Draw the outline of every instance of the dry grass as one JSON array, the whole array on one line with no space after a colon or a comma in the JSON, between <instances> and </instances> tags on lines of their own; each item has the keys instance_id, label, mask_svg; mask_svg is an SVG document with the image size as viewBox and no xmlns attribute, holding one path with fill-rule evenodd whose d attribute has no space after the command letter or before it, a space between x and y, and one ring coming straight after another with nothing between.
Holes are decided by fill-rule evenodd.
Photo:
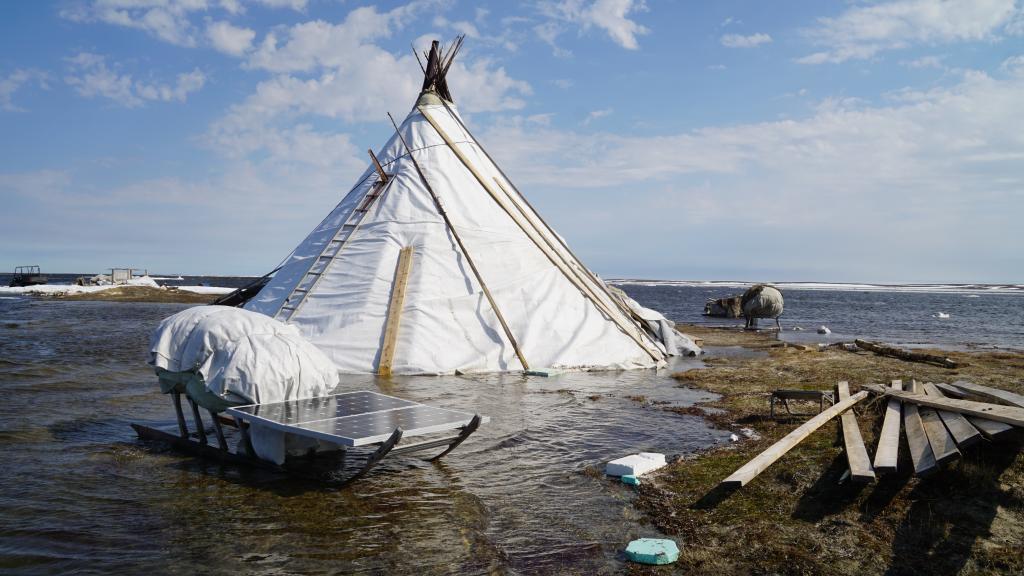
<instances>
[{"instance_id":1,"label":"dry grass","mask_svg":"<svg viewBox=\"0 0 1024 576\"><path fill-rule=\"evenodd\" d=\"M207 294L201 294L173 288L157 288L145 286L125 286L112 288L92 293L72 294L58 297L63 300L80 301L140 302L209 304L219 296Z\"/></svg>"},{"instance_id":2,"label":"dry grass","mask_svg":"<svg viewBox=\"0 0 1024 576\"><path fill-rule=\"evenodd\" d=\"M707 370L693 370L676 375L681 385L715 391L723 397L707 406L726 410L709 416L718 426L734 429L753 427L763 438L714 450L671 466L642 487L639 504L662 530L675 536L683 552L679 561L671 570L682 573L748 574L916 574L1024 574L1024 462L1017 440L976 446L966 451L963 458L924 481L912 478L904 440L901 449L900 471L867 485L837 482L846 468L845 455L836 443L837 425L830 422L746 486L730 494L717 491L717 483L797 425L802 417L779 422L768 419L768 393L777 388L829 389L839 380L848 380L852 387L895 379L942 382L962 379L1022 392L1021 373L1024 355L1004 352L944 354L970 365L956 370L834 349L821 352L782 347L768 335L686 326L686 332L705 338L707 345L737 345L768 350L768 359L716 359ZM856 410L865 441L872 455L881 421L881 401L864 403ZM655 571L634 565L635 574Z\"/></svg>"}]
</instances>

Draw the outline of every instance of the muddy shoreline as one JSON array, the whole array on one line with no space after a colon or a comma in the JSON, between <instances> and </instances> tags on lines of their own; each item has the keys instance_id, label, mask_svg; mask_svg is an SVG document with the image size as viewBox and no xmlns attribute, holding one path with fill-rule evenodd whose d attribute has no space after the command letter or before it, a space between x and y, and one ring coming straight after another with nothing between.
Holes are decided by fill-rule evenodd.
<instances>
[{"instance_id":1,"label":"muddy shoreline","mask_svg":"<svg viewBox=\"0 0 1024 576\"><path fill-rule=\"evenodd\" d=\"M964 456L926 479L913 478L904 437L901 442L899 471L866 485L838 482L847 466L841 446L836 445L837 423L830 422L742 489L728 495L715 490L719 481L801 423L806 417L769 419L768 394L778 388L829 389L839 380L848 380L855 391L864 384L888 382L893 379L946 382L962 379L1023 393L1024 353L999 351L979 352L942 351L944 355L967 365L955 370L841 349L806 350L776 341L774 334L684 325L682 330L704 340L707 347L744 347L762 354L709 358L706 368L674 374L679 385L718 393L721 398L686 409L688 414L701 414L719 427L734 431L742 440L731 445L706 451L669 467L641 486L637 502L659 528L677 540L683 552L674 569L677 573L880 574L1021 574L1024 568L1024 458L1020 451L1021 435L999 442L985 442L964 452ZM868 401L855 410L869 452L873 454L881 422L882 402ZM632 566L632 573L654 573L650 569ZM800 405L805 412L816 412L818 406Z\"/></svg>"}]
</instances>

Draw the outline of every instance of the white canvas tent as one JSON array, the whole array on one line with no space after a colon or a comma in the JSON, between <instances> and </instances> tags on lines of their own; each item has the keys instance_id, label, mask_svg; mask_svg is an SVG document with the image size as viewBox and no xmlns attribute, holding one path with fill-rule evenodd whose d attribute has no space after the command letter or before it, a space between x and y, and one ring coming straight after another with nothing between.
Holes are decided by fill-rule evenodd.
<instances>
[{"instance_id":1,"label":"white canvas tent","mask_svg":"<svg viewBox=\"0 0 1024 576\"><path fill-rule=\"evenodd\" d=\"M460 38L444 55L435 42L428 57L423 91L415 106L381 150L350 192L286 259L274 276L244 307L293 324L344 372L363 373L438 374L540 369L605 369L655 367L676 351L678 333L666 339L664 319L648 310L634 312L635 303L614 294L574 256L562 239L538 215L464 126L445 84L445 73L461 42ZM683 346L695 348L684 337Z\"/></svg>"}]
</instances>

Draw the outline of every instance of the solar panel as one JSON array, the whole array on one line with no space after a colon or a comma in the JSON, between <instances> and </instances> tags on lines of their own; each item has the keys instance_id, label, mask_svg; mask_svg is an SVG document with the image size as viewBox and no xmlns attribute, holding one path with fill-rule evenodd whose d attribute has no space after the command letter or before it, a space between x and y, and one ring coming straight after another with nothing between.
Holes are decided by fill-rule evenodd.
<instances>
[{"instance_id":1,"label":"solar panel","mask_svg":"<svg viewBox=\"0 0 1024 576\"><path fill-rule=\"evenodd\" d=\"M312 437L347 446L358 446L383 442L400 426L405 436L411 436L458 429L470 423L473 414L433 407L369 391L360 391L330 396L275 403L228 408L228 413L248 421L252 424L265 426L302 436Z\"/></svg>"}]
</instances>

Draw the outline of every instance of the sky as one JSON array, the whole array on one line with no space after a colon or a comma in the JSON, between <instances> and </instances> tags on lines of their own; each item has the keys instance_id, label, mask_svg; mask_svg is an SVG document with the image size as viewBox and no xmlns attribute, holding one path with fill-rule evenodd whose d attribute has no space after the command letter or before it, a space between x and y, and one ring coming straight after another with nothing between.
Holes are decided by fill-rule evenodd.
<instances>
[{"instance_id":1,"label":"sky","mask_svg":"<svg viewBox=\"0 0 1024 576\"><path fill-rule=\"evenodd\" d=\"M272 269L322 220L368 165L367 148L379 148L391 134L388 111L400 120L412 109L422 77L411 49L466 34L465 46L448 77L451 92L468 125L517 186L590 268L606 277L791 281L1024 283L1024 0L759 1L545 0L519 2L300 0L14 0L0 3L0 267L39 263L45 271L94 273L114 266L134 266L161 273L259 275Z\"/></svg>"}]
</instances>

